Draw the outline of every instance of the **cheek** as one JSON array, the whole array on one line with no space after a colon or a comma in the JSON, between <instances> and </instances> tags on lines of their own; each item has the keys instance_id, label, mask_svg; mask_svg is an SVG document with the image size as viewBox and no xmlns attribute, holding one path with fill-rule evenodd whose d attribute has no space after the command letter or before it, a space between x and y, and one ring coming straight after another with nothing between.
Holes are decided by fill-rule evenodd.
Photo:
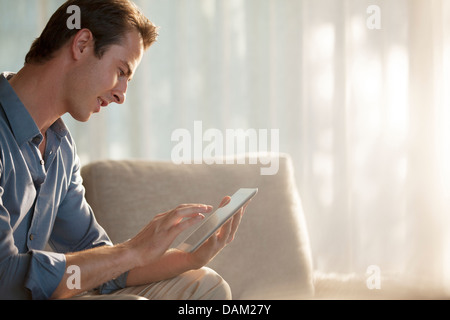
<instances>
[{"instance_id":1,"label":"cheek","mask_svg":"<svg viewBox=\"0 0 450 320\"><path fill-rule=\"evenodd\" d=\"M93 100L93 98L96 102L97 97L101 96L105 96L107 94L111 87L111 83L110 79L103 75L102 77L92 77L88 79L82 84L83 88L81 89L81 93L85 98L86 99Z\"/></svg>"},{"instance_id":2,"label":"cheek","mask_svg":"<svg viewBox=\"0 0 450 320\"><path fill-rule=\"evenodd\" d=\"M117 72L111 66L109 62L104 60L98 60L95 58L78 69L75 74L71 75L71 81L72 81L74 90L86 98L91 99L95 99L99 96L104 95L114 88L117 80Z\"/></svg>"},{"instance_id":3,"label":"cheek","mask_svg":"<svg viewBox=\"0 0 450 320\"><path fill-rule=\"evenodd\" d=\"M116 79L116 73L111 66L107 62L109 61L99 60L94 60L88 67L84 75L85 85L91 89L97 89L103 90L111 88L113 86Z\"/></svg>"},{"instance_id":4,"label":"cheek","mask_svg":"<svg viewBox=\"0 0 450 320\"><path fill-rule=\"evenodd\" d=\"M109 72L105 72L103 73L98 75L95 79L92 84L93 87L102 92L112 90L116 84L117 82L117 77L115 73Z\"/></svg>"},{"instance_id":5,"label":"cheek","mask_svg":"<svg viewBox=\"0 0 450 320\"><path fill-rule=\"evenodd\" d=\"M88 71L88 68L83 68L83 70L79 70L76 74L71 75L71 85L70 89L72 96L78 96L78 99L85 99L90 96L95 89L98 84L98 80L95 74L92 69Z\"/></svg>"}]
</instances>

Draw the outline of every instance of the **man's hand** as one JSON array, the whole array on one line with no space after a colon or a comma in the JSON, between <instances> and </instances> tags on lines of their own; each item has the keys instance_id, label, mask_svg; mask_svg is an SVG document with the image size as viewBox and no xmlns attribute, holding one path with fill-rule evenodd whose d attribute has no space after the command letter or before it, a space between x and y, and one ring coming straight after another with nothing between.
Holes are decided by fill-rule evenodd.
<instances>
[{"instance_id":1,"label":"man's hand","mask_svg":"<svg viewBox=\"0 0 450 320\"><path fill-rule=\"evenodd\" d=\"M242 217L246 209L248 202L214 234L202 245L195 251L188 254L188 259L192 265L195 270L202 267L212 260L226 245L233 241L236 233L240 224ZM219 206L222 207L228 204L231 198L228 196L224 197Z\"/></svg>"},{"instance_id":2,"label":"man's hand","mask_svg":"<svg viewBox=\"0 0 450 320\"><path fill-rule=\"evenodd\" d=\"M138 260L137 267L147 265L160 258L169 248L175 239L179 234L193 225L201 221L204 217L203 213L208 213L212 211L212 206L201 204L182 204L172 210L156 215L152 221L133 238L125 244L135 253Z\"/></svg>"},{"instance_id":3,"label":"man's hand","mask_svg":"<svg viewBox=\"0 0 450 320\"><path fill-rule=\"evenodd\" d=\"M195 251L191 253L184 252L177 249L169 249L158 259L148 265L130 270L127 280L127 286L139 285L151 282L154 282L170 278L192 269L198 269L204 266L210 261L229 243L233 240L248 203L247 203L228 221L202 245ZM222 201L219 207L223 207L230 201L230 197L226 196ZM172 236L168 239L160 239L157 241L164 241L165 245L172 242ZM196 223L192 221L190 224Z\"/></svg>"}]
</instances>

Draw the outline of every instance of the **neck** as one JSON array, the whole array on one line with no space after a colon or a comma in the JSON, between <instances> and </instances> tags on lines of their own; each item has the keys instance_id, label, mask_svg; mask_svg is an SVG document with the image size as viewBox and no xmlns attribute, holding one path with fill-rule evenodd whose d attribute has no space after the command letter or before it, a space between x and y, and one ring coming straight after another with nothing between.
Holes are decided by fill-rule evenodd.
<instances>
[{"instance_id":1,"label":"neck","mask_svg":"<svg viewBox=\"0 0 450 320\"><path fill-rule=\"evenodd\" d=\"M51 61L41 65L27 64L9 81L12 87L28 111L43 135L45 136L47 129L58 119L64 114L63 101L61 98L62 79L58 79L53 75L64 74L59 70L55 69L61 67Z\"/></svg>"}]
</instances>

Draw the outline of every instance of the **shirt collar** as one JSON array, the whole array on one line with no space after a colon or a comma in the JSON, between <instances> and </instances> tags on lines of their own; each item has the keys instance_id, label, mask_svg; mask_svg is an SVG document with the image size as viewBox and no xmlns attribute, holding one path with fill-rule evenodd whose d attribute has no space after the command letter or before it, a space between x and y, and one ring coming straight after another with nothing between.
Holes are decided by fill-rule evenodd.
<instances>
[{"instance_id":1,"label":"shirt collar","mask_svg":"<svg viewBox=\"0 0 450 320\"><path fill-rule=\"evenodd\" d=\"M59 138L63 138L67 135L69 131L64 122L60 117L57 121L55 121L49 129L53 131Z\"/></svg>"},{"instance_id":2,"label":"shirt collar","mask_svg":"<svg viewBox=\"0 0 450 320\"><path fill-rule=\"evenodd\" d=\"M6 73L0 73L0 104L4 110L10 124L11 129L15 137L18 144L21 145L26 142L31 140L36 137L42 137L42 134L31 116L11 86L8 81L15 73L4 72ZM49 128L57 135L61 138L67 135L68 130L61 118L59 119Z\"/></svg>"}]
</instances>

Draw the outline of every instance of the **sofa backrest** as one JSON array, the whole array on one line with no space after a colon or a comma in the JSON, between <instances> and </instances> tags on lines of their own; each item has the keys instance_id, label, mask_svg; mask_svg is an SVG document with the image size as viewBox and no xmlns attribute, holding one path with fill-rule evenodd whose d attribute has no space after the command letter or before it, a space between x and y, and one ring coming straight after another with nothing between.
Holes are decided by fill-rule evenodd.
<instances>
[{"instance_id":1,"label":"sofa backrest","mask_svg":"<svg viewBox=\"0 0 450 320\"><path fill-rule=\"evenodd\" d=\"M310 296L313 292L311 255L308 234L300 199L293 177L293 168L289 155L276 155L279 165L278 172L274 175L263 175L261 169L268 166L261 164L252 164L248 158L241 164L206 164L178 165L168 162L136 160L118 161L101 161L84 166L82 172L87 199L94 211L98 221L105 229L114 243L119 243L131 238L137 233L157 214L170 210L183 203L201 203L210 204L216 207L225 195L231 195L241 187L259 187L259 192L250 204L243 218L235 240L222 251L208 266L217 271L231 286L234 299L271 299L302 298Z\"/></svg>"}]
</instances>

